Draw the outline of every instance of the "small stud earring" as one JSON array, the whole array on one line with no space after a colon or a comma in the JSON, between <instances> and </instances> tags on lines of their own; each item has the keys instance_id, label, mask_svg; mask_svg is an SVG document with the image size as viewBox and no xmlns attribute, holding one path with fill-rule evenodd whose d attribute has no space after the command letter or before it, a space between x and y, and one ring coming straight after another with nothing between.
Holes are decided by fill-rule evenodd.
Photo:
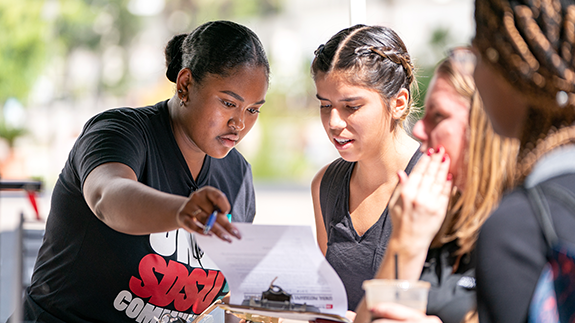
<instances>
[{"instance_id":1,"label":"small stud earring","mask_svg":"<svg viewBox=\"0 0 575 323\"><path fill-rule=\"evenodd\" d=\"M178 89L178 93L182 93L182 90L180 89Z\"/></svg>"}]
</instances>

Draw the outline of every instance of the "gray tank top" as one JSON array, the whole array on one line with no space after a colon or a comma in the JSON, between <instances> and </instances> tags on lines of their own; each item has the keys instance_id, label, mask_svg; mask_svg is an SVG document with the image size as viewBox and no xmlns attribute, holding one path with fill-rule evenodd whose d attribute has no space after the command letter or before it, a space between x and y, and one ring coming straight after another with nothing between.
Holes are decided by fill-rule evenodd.
<instances>
[{"instance_id":1,"label":"gray tank top","mask_svg":"<svg viewBox=\"0 0 575 323\"><path fill-rule=\"evenodd\" d=\"M375 275L386 250L392 227L391 219L388 219L388 211L387 206L376 223L360 237L353 226L349 211L349 187L351 175L356 163L343 160L339 158L328 166L320 184L320 204L328 238L326 258L342 280L346 290L348 303L348 310L355 311L364 294L362 284L364 280L372 279ZM407 165L405 172L409 174L422 154L418 149Z\"/></svg>"}]
</instances>

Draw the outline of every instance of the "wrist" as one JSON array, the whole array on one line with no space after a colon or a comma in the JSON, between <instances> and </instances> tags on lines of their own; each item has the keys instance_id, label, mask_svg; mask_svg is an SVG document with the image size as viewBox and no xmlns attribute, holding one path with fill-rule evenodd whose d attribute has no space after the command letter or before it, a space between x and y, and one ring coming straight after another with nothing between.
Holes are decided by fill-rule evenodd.
<instances>
[{"instance_id":1,"label":"wrist","mask_svg":"<svg viewBox=\"0 0 575 323\"><path fill-rule=\"evenodd\" d=\"M420 257L422 255L426 256L429 248L430 244L427 239L415 238L409 238L391 235L388 245L388 250L394 250L398 254L404 257L412 259Z\"/></svg>"},{"instance_id":2,"label":"wrist","mask_svg":"<svg viewBox=\"0 0 575 323\"><path fill-rule=\"evenodd\" d=\"M422 245L418 247L411 246L404 244L400 245L398 240L391 239L389 243L386 252L385 260L387 268L382 273L382 278L395 278L405 280L419 280L427 254L428 248Z\"/></svg>"}]
</instances>

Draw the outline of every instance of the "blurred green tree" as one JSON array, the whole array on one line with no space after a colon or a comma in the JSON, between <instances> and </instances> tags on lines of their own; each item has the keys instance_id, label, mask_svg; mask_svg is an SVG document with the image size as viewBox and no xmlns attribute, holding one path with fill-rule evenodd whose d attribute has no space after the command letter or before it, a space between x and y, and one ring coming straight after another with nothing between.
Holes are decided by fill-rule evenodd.
<instances>
[{"instance_id":1,"label":"blurred green tree","mask_svg":"<svg viewBox=\"0 0 575 323\"><path fill-rule=\"evenodd\" d=\"M0 47L0 96L0 108L10 97L22 101L26 98L34 81L45 62L47 32L48 22L42 18L42 6L35 5L34 1L20 1L0 0ZM5 138L11 148L15 139L25 133L24 129L7 123L4 117L0 114L0 137Z\"/></svg>"},{"instance_id":2,"label":"blurred green tree","mask_svg":"<svg viewBox=\"0 0 575 323\"><path fill-rule=\"evenodd\" d=\"M133 14L128 10L129 0L46 0L59 2L56 16L52 24L52 35L51 39L53 54L67 58L77 49L81 48L89 51L101 58L107 49L113 46L118 46L126 49L140 29L142 21L141 17ZM99 75L98 80L99 91L106 92L123 93L128 82L127 74L128 64L123 64L119 73L122 77L115 82L109 83L103 82L103 75ZM64 96L75 96L72 90L63 86ZM128 61L127 52L124 50L122 60Z\"/></svg>"},{"instance_id":3,"label":"blurred green tree","mask_svg":"<svg viewBox=\"0 0 575 323\"><path fill-rule=\"evenodd\" d=\"M45 65L57 56L67 58L75 48L84 48L100 54L103 49L102 43L106 41L115 45L127 45L138 29L138 19L126 10L128 0L26 0L0 0L0 38L0 104L0 108L11 97L25 103L37 77L44 72ZM18 129L9 124L0 115L0 137L5 138L12 145L17 137L25 133L22 129Z\"/></svg>"},{"instance_id":4,"label":"blurred green tree","mask_svg":"<svg viewBox=\"0 0 575 323\"><path fill-rule=\"evenodd\" d=\"M265 16L275 14L281 11L282 0L166 0L166 9L163 13L169 14L177 10L180 10L191 14L191 25L194 26L206 21L218 19L225 19L232 20L244 18Z\"/></svg>"},{"instance_id":5,"label":"blurred green tree","mask_svg":"<svg viewBox=\"0 0 575 323\"><path fill-rule=\"evenodd\" d=\"M453 45L453 37L449 28L440 26L433 29L431 32L428 42L429 47L433 56L434 64L427 66L422 66L417 69L418 93L414 99L416 107L423 107L426 93L437 63L445 57L448 48ZM418 113L417 119L423 116L424 112L422 108Z\"/></svg>"},{"instance_id":6,"label":"blurred green tree","mask_svg":"<svg viewBox=\"0 0 575 323\"><path fill-rule=\"evenodd\" d=\"M42 18L42 5L37 5L37 1L23 0L19 1L5 0L0 0L0 44L0 91L0 104L2 104L10 97L24 100L43 65L45 61L46 45L48 22Z\"/></svg>"}]
</instances>

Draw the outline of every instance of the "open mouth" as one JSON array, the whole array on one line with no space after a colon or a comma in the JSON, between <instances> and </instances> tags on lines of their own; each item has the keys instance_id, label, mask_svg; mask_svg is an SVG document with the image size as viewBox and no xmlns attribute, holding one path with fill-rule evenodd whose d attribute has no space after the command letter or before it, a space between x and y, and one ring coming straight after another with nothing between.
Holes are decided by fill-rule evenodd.
<instances>
[{"instance_id":1,"label":"open mouth","mask_svg":"<svg viewBox=\"0 0 575 323\"><path fill-rule=\"evenodd\" d=\"M352 139L342 139L334 138L335 142L340 145L344 145L352 141Z\"/></svg>"}]
</instances>

